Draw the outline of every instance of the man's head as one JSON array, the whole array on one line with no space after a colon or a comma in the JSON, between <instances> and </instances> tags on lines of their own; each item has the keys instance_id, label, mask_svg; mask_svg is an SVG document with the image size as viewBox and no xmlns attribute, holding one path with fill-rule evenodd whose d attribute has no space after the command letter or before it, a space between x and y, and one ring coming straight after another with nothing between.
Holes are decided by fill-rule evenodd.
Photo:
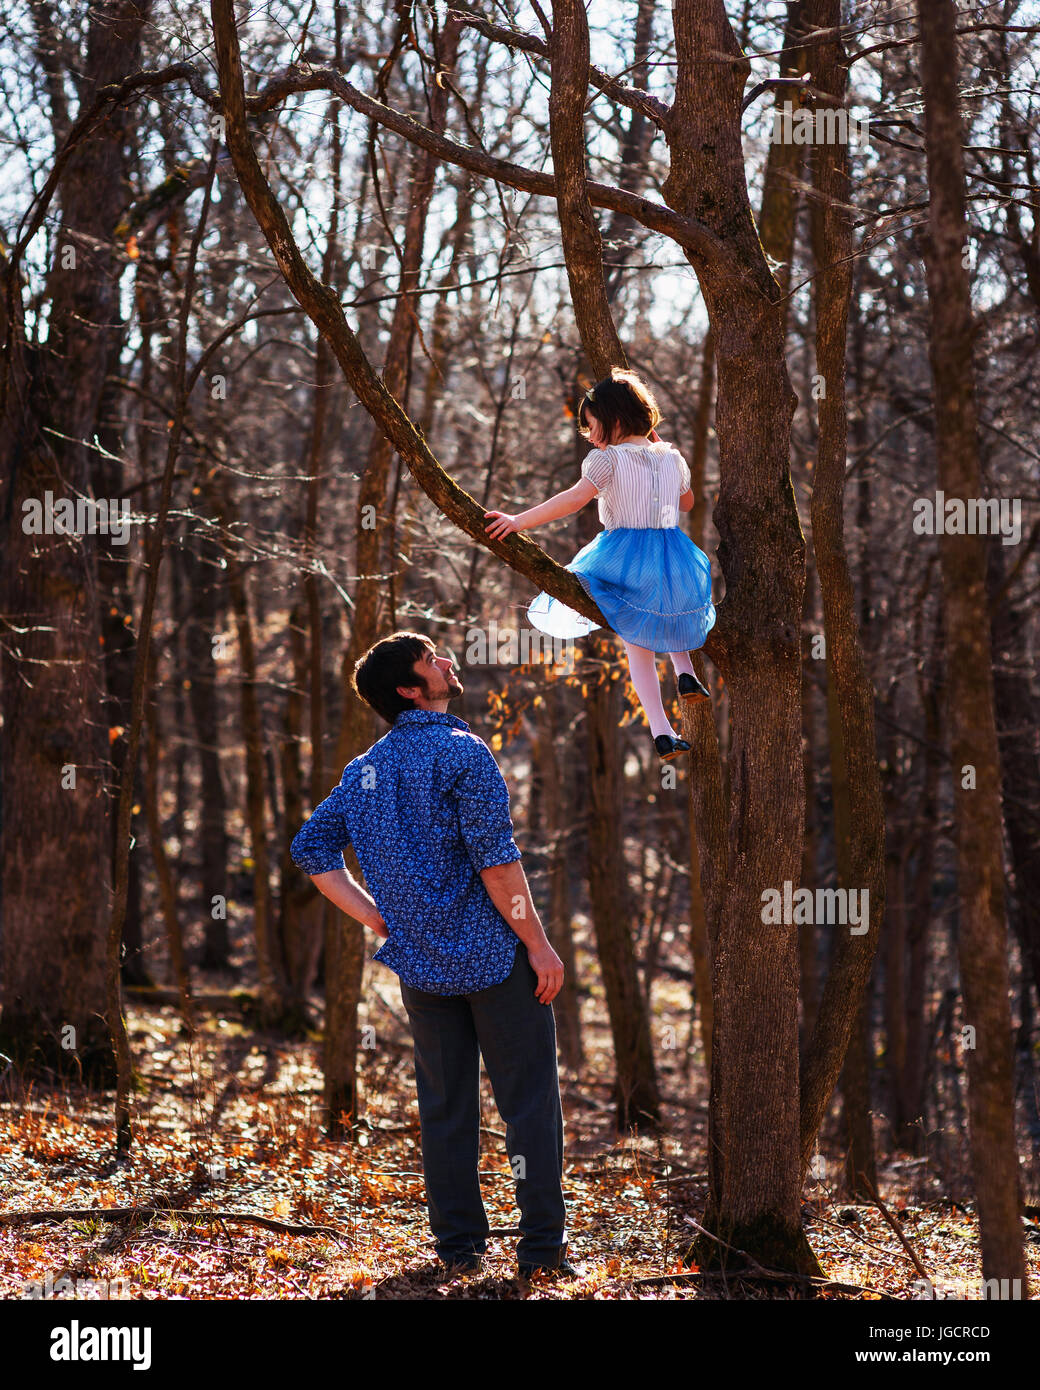
<instances>
[{"instance_id":1,"label":"man's head","mask_svg":"<svg viewBox=\"0 0 1040 1390\"><path fill-rule=\"evenodd\" d=\"M352 678L352 687L383 719L392 725L400 712L411 708L445 710L450 700L463 693L463 686L455 674L453 661L448 656L439 656L433 643L424 635L410 631L401 631L384 638L373 645L356 663Z\"/></svg>"}]
</instances>

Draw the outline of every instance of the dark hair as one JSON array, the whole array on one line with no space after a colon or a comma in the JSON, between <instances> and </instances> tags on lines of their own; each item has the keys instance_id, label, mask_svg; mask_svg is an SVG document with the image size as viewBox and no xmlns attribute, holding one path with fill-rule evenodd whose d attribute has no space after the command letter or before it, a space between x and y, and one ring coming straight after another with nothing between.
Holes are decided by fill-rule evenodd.
<instances>
[{"instance_id":1,"label":"dark hair","mask_svg":"<svg viewBox=\"0 0 1040 1390\"><path fill-rule=\"evenodd\" d=\"M579 431L585 438L590 435L585 413L588 406L602 426L607 443L614 442L615 436L644 435L655 429L662 418L655 399L648 385L633 371L613 368L609 376L600 381L584 395L578 409Z\"/></svg>"},{"instance_id":2,"label":"dark hair","mask_svg":"<svg viewBox=\"0 0 1040 1390\"><path fill-rule=\"evenodd\" d=\"M379 640L360 657L355 665L351 680L352 687L383 719L392 724L403 710L414 708L414 703L398 694L397 686L420 686L427 689L425 676L414 673L413 666L427 651L436 649L429 638L414 631L399 631Z\"/></svg>"}]
</instances>

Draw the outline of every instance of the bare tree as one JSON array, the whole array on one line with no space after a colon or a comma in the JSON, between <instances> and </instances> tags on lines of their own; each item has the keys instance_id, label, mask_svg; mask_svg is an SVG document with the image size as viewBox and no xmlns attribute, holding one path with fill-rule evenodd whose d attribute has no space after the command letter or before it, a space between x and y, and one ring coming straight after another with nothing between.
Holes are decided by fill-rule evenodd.
<instances>
[{"instance_id":1,"label":"bare tree","mask_svg":"<svg viewBox=\"0 0 1040 1390\"><path fill-rule=\"evenodd\" d=\"M973 1045L966 1047L973 1168L980 1220L984 1279L1025 1280L1019 1166L1015 1143L999 763L995 723L984 541L977 535L939 532L938 543L942 571L949 710L960 898L958 951L965 1015ZM966 226L962 126L957 98L958 67L953 0L919 0L921 70L930 197L926 259L931 319L930 353L934 385L938 476L944 496L962 501L983 495L978 456L970 282L963 258Z\"/></svg>"},{"instance_id":2,"label":"bare tree","mask_svg":"<svg viewBox=\"0 0 1040 1390\"><path fill-rule=\"evenodd\" d=\"M91 535L30 530L27 506L91 498L90 446L113 345L121 334L118 289L121 262L109 236L123 210L128 110L106 94L136 69L150 4L110 0L91 7L78 83L81 107L70 128L64 77L51 56L44 57L59 154L7 269L5 319L7 348L0 374L0 470L5 492L2 671L4 702L0 755L5 777L2 864L3 927L0 963L5 1048L17 1057L43 1059L51 1067L112 1078L112 1057L105 1029L105 945L111 883L111 827L106 800L107 729L102 726L103 684L95 541ZM44 310L48 331L45 345L27 333L19 261L60 184L61 224L34 322ZM55 871L62 862L82 865L84 871L66 875Z\"/></svg>"}]
</instances>

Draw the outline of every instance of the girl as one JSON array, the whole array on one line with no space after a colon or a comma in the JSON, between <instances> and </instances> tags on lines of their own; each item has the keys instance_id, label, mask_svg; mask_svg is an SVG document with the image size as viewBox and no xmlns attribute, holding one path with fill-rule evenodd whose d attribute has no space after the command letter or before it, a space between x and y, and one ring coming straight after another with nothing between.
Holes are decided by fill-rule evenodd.
<instances>
[{"instance_id":1,"label":"girl","mask_svg":"<svg viewBox=\"0 0 1040 1390\"><path fill-rule=\"evenodd\" d=\"M690 744L676 736L663 707L655 653L667 652L674 666L680 699L696 701L710 698L690 663L689 650L700 648L715 622L709 558L678 527L678 511L689 511L694 504L689 468L679 452L655 434L661 416L651 391L637 374L616 368L586 394L579 408L579 431L595 446L582 463L582 479L572 487L517 515L489 510L487 532L497 539L576 512L598 494L600 519L605 529L567 565L625 643L632 681L649 723L656 751L666 761L690 751ZM554 637L580 637L599 626L542 592L527 609L532 625Z\"/></svg>"}]
</instances>

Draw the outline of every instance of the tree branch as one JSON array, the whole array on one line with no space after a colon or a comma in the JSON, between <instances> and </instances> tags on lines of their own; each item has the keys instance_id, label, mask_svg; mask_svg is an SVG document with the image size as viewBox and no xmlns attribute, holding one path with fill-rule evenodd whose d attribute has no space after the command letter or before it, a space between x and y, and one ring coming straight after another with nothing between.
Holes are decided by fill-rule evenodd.
<instances>
[{"instance_id":1,"label":"tree branch","mask_svg":"<svg viewBox=\"0 0 1040 1390\"><path fill-rule=\"evenodd\" d=\"M26 249L40 228L69 159L76 149L93 130L96 122L104 120L109 111L137 93L184 79L201 100L209 104L214 100L206 90L196 69L189 63L177 63L161 69L136 73L120 82L100 88L88 109L77 117L55 158L43 187L30 204L19 226L18 239L3 267L5 310L0 319L6 331L0 375L0 416L5 411L15 339L23 333L23 314L19 289L19 269Z\"/></svg>"},{"instance_id":2,"label":"tree branch","mask_svg":"<svg viewBox=\"0 0 1040 1390\"><path fill-rule=\"evenodd\" d=\"M558 195L553 174L537 172L435 132L410 115L396 111L350 84L339 72L329 67L306 69L300 67L272 81L262 92L244 101L244 110L252 114L269 110L297 92L321 90L332 91L355 110L432 153L445 162L530 193L554 198ZM588 192L592 204L626 214L641 224L674 240L693 256L731 258L723 241L702 222L682 216L671 208L610 185L588 181Z\"/></svg>"},{"instance_id":3,"label":"tree branch","mask_svg":"<svg viewBox=\"0 0 1040 1390\"><path fill-rule=\"evenodd\" d=\"M644 90L622 83L590 65L587 71L587 85L591 85L621 104L645 116L662 130L667 130L671 112L668 105ZM530 34L495 24L473 11L456 6L449 11L449 15L457 15L467 26L476 30L484 36L514 49L541 57L549 61L551 48L547 41Z\"/></svg>"},{"instance_id":4,"label":"tree branch","mask_svg":"<svg viewBox=\"0 0 1040 1390\"><path fill-rule=\"evenodd\" d=\"M326 1235L342 1240L344 1233L332 1227L287 1222L257 1214L227 1211L155 1207L118 1207L110 1208L55 1209L32 1211L0 1211L0 1226L20 1226L47 1222L90 1221L154 1220L169 1217L192 1222L225 1222L254 1224L280 1233L292 1235Z\"/></svg>"},{"instance_id":5,"label":"tree branch","mask_svg":"<svg viewBox=\"0 0 1040 1390\"><path fill-rule=\"evenodd\" d=\"M550 138L560 226L573 308L581 340L597 377L605 377L614 366L627 367L627 358L615 327L607 294L600 232L589 201L583 116L588 80L590 41L583 0L553 0L553 36L551 44L551 84L549 100Z\"/></svg>"},{"instance_id":6,"label":"tree branch","mask_svg":"<svg viewBox=\"0 0 1040 1390\"><path fill-rule=\"evenodd\" d=\"M324 338L360 402L376 420L426 494L449 520L541 589L598 624L607 625L604 617L574 576L552 561L538 545L518 534L497 542L486 534L484 509L442 469L420 432L377 375L346 320L337 295L314 276L305 263L282 210L261 169L248 133L242 66L232 0L210 0L222 103L227 127L227 141L243 193L291 291ZM318 87L339 75L326 71ZM426 130L426 135L439 147L441 138ZM370 105L391 116L378 102ZM421 130L410 118L399 118Z\"/></svg>"}]
</instances>

